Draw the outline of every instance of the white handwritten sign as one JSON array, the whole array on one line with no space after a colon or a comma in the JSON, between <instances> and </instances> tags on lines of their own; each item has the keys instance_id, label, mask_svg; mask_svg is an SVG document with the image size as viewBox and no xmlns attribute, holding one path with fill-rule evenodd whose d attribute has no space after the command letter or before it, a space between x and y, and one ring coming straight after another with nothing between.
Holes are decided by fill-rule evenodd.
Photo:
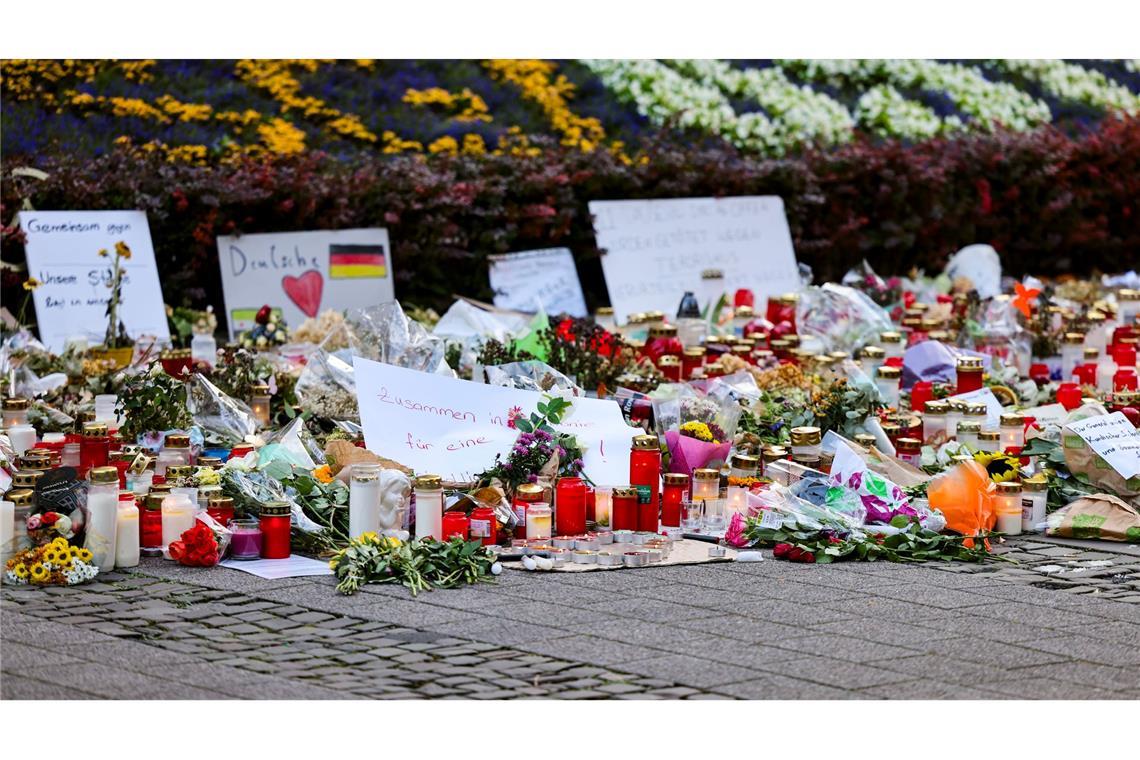
<instances>
[{"instance_id":1,"label":"white handwritten sign","mask_svg":"<svg viewBox=\"0 0 1140 760\"><path fill-rule=\"evenodd\" d=\"M1111 414L1093 416L1067 425L1067 429L1079 436L1102 458L1126 480L1140 474L1140 437L1135 428L1123 413L1115 412Z\"/></svg>"},{"instance_id":2,"label":"white handwritten sign","mask_svg":"<svg viewBox=\"0 0 1140 760\"><path fill-rule=\"evenodd\" d=\"M951 396L946 399L968 403L985 403L987 410L987 419L983 429L992 430L997 430L1000 425L1000 417L1002 413L1002 406L1000 402L987 386L977 390Z\"/></svg>"},{"instance_id":3,"label":"white handwritten sign","mask_svg":"<svg viewBox=\"0 0 1140 760\"><path fill-rule=\"evenodd\" d=\"M494 305L500 308L534 312L539 304L545 313L552 315L564 313L579 317L586 316L587 310L577 270L570 249L554 248L489 256L489 281L494 294Z\"/></svg>"},{"instance_id":4,"label":"white handwritten sign","mask_svg":"<svg viewBox=\"0 0 1140 760\"><path fill-rule=\"evenodd\" d=\"M217 240L227 320L231 339L237 333L250 328L258 309L266 304L281 310L285 323L294 329L308 317L314 317L324 308L344 309L370 306L394 300L391 258L387 230L378 228L221 236Z\"/></svg>"},{"instance_id":5,"label":"white handwritten sign","mask_svg":"<svg viewBox=\"0 0 1140 760\"><path fill-rule=\"evenodd\" d=\"M543 396L535 392L481 384L411 370L355 357L354 362L358 401L366 446L373 452L396 460L421 473L433 473L454 481L472 481L475 475L493 465L496 454L507 455L519 432L508 425L512 412L529 416ZM575 434L585 448L583 462L586 475L598 484L623 484L628 483L631 440L641 430L627 426L616 401L579 398L573 400L573 412L556 429Z\"/></svg>"},{"instance_id":6,"label":"white handwritten sign","mask_svg":"<svg viewBox=\"0 0 1140 760\"><path fill-rule=\"evenodd\" d=\"M728 288L750 288L761 305L768 296L801 289L801 283L782 199L776 196L745 196L721 198L691 198L648 200L590 201L598 247L604 250L601 262L615 316L621 322L630 313L650 310L675 311L685 291L700 292L702 270L713 268L722 270Z\"/></svg>"},{"instance_id":7,"label":"white handwritten sign","mask_svg":"<svg viewBox=\"0 0 1140 760\"><path fill-rule=\"evenodd\" d=\"M125 271L121 294L120 319L131 338L149 335L168 341L169 335L161 287L146 215L143 211L21 211L18 222L26 237L26 251L29 275L43 284L33 293L40 340L53 351L62 351L70 337L84 337L92 344L102 343L106 332L111 260L97 255L103 248L113 253L115 242L124 241L131 250L131 259L122 263Z\"/></svg>"}]
</instances>

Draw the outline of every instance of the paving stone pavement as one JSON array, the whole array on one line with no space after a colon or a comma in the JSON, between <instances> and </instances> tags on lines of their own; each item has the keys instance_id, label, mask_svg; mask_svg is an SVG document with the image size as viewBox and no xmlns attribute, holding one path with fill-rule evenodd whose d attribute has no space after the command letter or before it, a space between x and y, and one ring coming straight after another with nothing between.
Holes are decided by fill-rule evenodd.
<instances>
[{"instance_id":1,"label":"paving stone pavement","mask_svg":"<svg viewBox=\"0 0 1140 760\"><path fill-rule=\"evenodd\" d=\"M1140 559L1097 546L1090 550L1031 536L996 548L1015 563L899 565L872 563L809 565L773 561L572 574L503 573L497 583L425 593L414 599L400 586L369 586L351 598L336 594L331 577L266 580L225 568L195 569L151 559L132 571L105 574L91 584L73 589L5 586L0 594L0 696L4 699L118 698L123 699L517 699L897 698L916 699L1134 699L1140 697Z\"/></svg>"}]
</instances>

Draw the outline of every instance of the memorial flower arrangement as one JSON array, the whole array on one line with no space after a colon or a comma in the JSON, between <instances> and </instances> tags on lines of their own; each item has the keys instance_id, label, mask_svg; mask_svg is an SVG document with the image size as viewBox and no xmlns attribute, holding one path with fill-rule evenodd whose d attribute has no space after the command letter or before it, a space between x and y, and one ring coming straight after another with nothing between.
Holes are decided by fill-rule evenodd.
<instances>
[{"instance_id":1,"label":"memorial flower arrangement","mask_svg":"<svg viewBox=\"0 0 1140 760\"><path fill-rule=\"evenodd\" d=\"M975 461L984 467L992 482L996 483L1019 480L1020 474L1020 458L1000 452L993 452L977 451L973 456Z\"/></svg>"},{"instance_id":2,"label":"memorial flower arrangement","mask_svg":"<svg viewBox=\"0 0 1140 760\"><path fill-rule=\"evenodd\" d=\"M216 532L202 520L195 522L194 526L182 533L180 538L170 543L168 549L171 558L183 565L194 567L212 567L218 563L225 549L226 540L220 540Z\"/></svg>"},{"instance_id":3,"label":"memorial flower arrangement","mask_svg":"<svg viewBox=\"0 0 1140 760\"><path fill-rule=\"evenodd\" d=\"M238 334L235 339L236 343L246 349L255 348L262 350L287 343L289 339L289 334L279 311L273 309L268 305L263 305L256 314L253 327Z\"/></svg>"},{"instance_id":4,"label":"memorial flower arrangement","mask_svg":"<svg viewBox=\"0 0 1140 760\"><path fill-rule=\"evenodd\" d=\"M337 590L344 595L356 594L362 586L369 583L396 583L406 586L414 596L423 591L492 581L502 571L493 554L479 543L454 538L446 542L422 539L406 542L394 537L382 537L375 533L365 533L336 554L328 564L338 580Z\"/></svg>"},{"instance_id":5,"label":"memorial flower arrangement","mask_svg":"<svg viewBox=\"0 0 1140 760\"><path fill-rule=\"evenodd\" d=\"M185 430L192 422L187 406L187 389L184 383L168 375L157 361L148 372L131 376L126 381L118 396L116 412L123 422L119 430L125 440L135 440L141 435L154 432L162 432L176 429Z\"/></svg>"},{"instance_id":6,"label":"memorial flower arrangement","mask_svg":"<svg viewBox=\"0 0 1140 760\"><path fill-rule=\"evenodd\" d=\"M19 553L7 561L5 569L5 580L12 584L53 585L76 585L92 580L99 572L98 566L91 563L92 553L87 549L71 545L65 538L59 537L48 543Z\"/></svg>"},{"instance_id":7,"label":"memorial flower arrangement","mask_svg":"<svg viewBox=\"0 0 1140 760\"><path fill-rule=\"evenodd\" d=\"M29 536L35 544L42 546L51 543L56 540L67 540L73 538L81 526L77 526L70 516L53 510L28 515L26 519L26 528Z\"/></svg>"},{"instance_id":8,"label":"memorial flower arrangement","mask_svg":"<svg viewBox=\"0 0 1140 760\"><path fill-rule=\"evenodd\" d=\"M520 432L506 459L497 454L494 466L476 476L476 481L482 485L501 484L509 496L520 484L558 477L576 477L582 475L582 446L575 436L557 431L553 427L566 419L572 411L573 401L566 397L546 394L536 407L536 411L524 417L519 409L510 410L508 424Z\"/></svg>"}]
</instances>

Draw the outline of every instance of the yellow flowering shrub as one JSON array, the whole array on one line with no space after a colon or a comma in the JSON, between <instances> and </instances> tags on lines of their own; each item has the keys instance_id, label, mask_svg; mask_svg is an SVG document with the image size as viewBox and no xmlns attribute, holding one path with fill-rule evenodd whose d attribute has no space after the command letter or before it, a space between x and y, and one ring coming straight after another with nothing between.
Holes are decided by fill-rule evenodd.
<instances>
[{"instance_id":1,"label":"yellow flowering shrub","mask_svg":"<svg viewBox=\"0 0 1140 760\"><path fill-rule=\"evenodd\" d=\"M605 132L599 120L593 117L579 117L569 109L568 100L573 97L575 86L562 74L553 77L557 67L554 62L535 59L495 59L483 61L483 65L490 73L493 78L509 82L520 88L525 99L535 102L540 106L554 129L562 135L562 144L589 152L605 139Z\"/></svg>"}]
</instances>

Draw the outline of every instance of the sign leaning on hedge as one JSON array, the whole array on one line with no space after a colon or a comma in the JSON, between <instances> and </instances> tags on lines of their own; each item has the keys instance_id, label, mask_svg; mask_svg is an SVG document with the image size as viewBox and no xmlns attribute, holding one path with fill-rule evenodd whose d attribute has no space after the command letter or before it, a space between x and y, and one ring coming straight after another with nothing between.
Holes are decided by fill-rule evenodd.
<instances>
[{"instance_id":1,"label":"sign leaning on hedge","mask_svg":"<svg viewBox=\"0 0 1140 760\"><path fill-rule=\"evenodd\" d=\"M146 214L142 211L21 211L18 222L26 237L25 246L29 276L42 283L33 293L40 339L52 352L61 353L70 337L84 337L91 345L102 344L108 323L107 308L110 292L110 259L98 256L100 250L114 251L115 242L123 241L131 249L131 258L123 263L124 270L119 317L129 336L135 339L147 334L165 342L169 336L162 291Z\"/></svg>"},{"instance_id":2,"label":"sign leaning on hedge","mask_svg":"<svg viewBox=\"0 0 1140 760\"><path fill-rule=\"evenodd\" d=\"M489 281L494 294L494 305L500 308L532 312L539 306L548 314L554 315L564 313L583 318L587 313L583 292L571 251L566 248L553 248L489 256Z\"/></svg>"},{"instance_id":3,"label":"sign leaning on hedge","mask_svg":"<svg viewBox=\"0 0 1140 760\"><path fill-rule=\"evenodd\" d=\"M752 288L759 305L766 297L801 289L801 282L782 200L779 196L744 196L720 198L688 198L645 200L590 201L598 247L603 250L602 267L615 317L623 322L630 313L659 310L673 315L685 291L700 294L702 270L721 269L728 288Z\"/></svg>"},{"instance_id":4,"label":"sign leaning on hedge","mask_svg":"<svg viewBox=\"0 0 1140 760\"><path fill-rule=\"evenodd\" d=\"M281 310L285 323L295 329L308 317L315 317L323 309L331 308L341 310L357 307L366 307L394 300L394 290L388 234L385 228L316 231L218 236L217 241L227 319L231 340L239 332L249 329L259 308L266 304Z\"/></svg>"}]
</instances>

